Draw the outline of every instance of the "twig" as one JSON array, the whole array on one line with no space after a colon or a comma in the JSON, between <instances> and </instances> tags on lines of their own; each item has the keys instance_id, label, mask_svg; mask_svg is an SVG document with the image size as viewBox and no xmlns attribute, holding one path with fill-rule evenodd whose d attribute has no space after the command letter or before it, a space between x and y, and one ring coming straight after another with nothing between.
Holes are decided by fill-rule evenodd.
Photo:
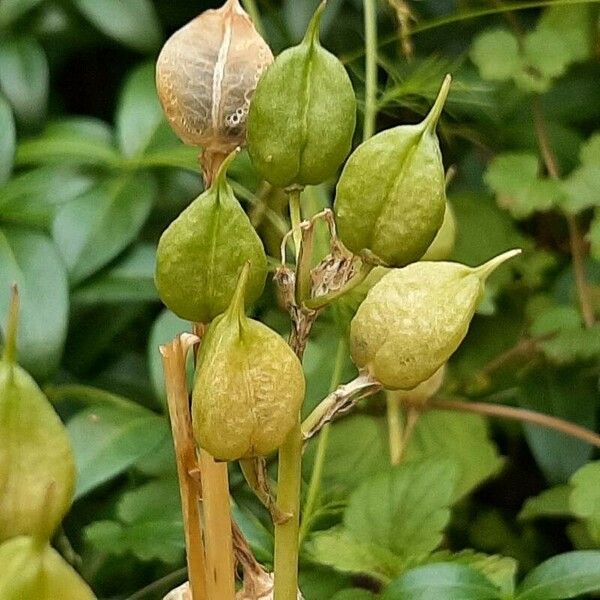
<instances>
[{"instance_id":1,"label":"twig","mask_svg":"<svg viewBox=\"0 0 600 600\"><path fill-rule=\"evenodd\" d=\"M192 434L188 392L186 382L185 355L182 344L182 339L179 335L170 343L160 347L165 375L165 382L169 412L174 443L182 506L187 556L188 575L192 592L193 600L208 600L205 575L206 571L205 553L198 499L198 487L191 474L197 466L195 444Z\"/></svg>"},{"instance_id":2,"label":"twig","mask_svg":"<svg viewBox=\"0 0 600 600\"><path fill-rule=\"evenodd\" d=\"M530 410L495 404L442 399L432 399L424 406L423 410L435 409L440 410L470 412L505 418L533 424L558 431L600 448L600 436L593 431L564 420Z\"/></svg>"},{"instance_id":3,"label":"twig","mask_svg":"<svg viewBox=\"0 0 600 600\"><path fill-rule=\"evenodd\" d=\"M364 117L363 140L366 140L374 135L375 130L377 111L377 57L378 51L377 47L378 43L377 38L377 4L376 0L363 0L364 12L365 45L366 57L365 109Z\"/></svg>"},{"instance_id":4,"label":"twig","mask_svg":"<svg viewBox=\"0 0 600 600\"><path fill-rule=\"evenodd\" d=\"M351 410L356 404L360 400L376 393L382 389L382 385L377 381L368 373L362 373L352 381L339 387L331 393L322 401L318 405L305 420L302 425L302 432L304 440L306 441L315 435L323 426L339 416L345 414Z\"/></svg>"},{"instance_id":5,"label":"twig","mask_svg":"<svg viewBox=\"0 0 600 600\"><path fill-rule=\"evenodd\" d=\"M203 493L202 502L204 518L206 546L206 555L209 595L209 600L233 600L235 596L235 582L232 533L227 462L217 462L206 450L200 449L199 454Z\"/></svg>"},{"instance_id":6,"label":"twig","mask_svg":"<svg viewBox=\"0 0 600 600\"><path fill-rule=\"evenodd\" d=\"M585 261L585 242L579 228L577 217L566 212L564 214L567 222L569 233L569 240L575 281L581 312L586 328L594 326L595 318L589 285L586 278ZM549 175L555 179L560 179L560 169L557 160L550 143L540 97L535 95L533 102L533 112L536 135L542 156Z\"/></svg>"}]
</instances>

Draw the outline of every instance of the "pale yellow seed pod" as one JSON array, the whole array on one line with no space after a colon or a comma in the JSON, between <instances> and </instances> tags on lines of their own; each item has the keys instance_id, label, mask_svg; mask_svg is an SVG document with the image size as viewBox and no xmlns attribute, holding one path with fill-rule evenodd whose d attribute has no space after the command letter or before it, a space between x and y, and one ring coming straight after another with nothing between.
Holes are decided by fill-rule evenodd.
<instances>
[{"instance_id":1,"label":"pale yellow seed pod","mask_svg":"<svg viewBox=\"0 0 600 600\"><path fill-rule=\"evenodd\" d=\"M219 158L225 156L245 142L245 125L251 98L262 74L273 61L272 51L256 30L249 16L243 9L238 0L228 0L221 8L208 10L174 33L165 44L157 60L156 75L158 95L169 122L176 133L185 143L204 147L203 160L219 162Z\"/></svg>"},{"instance_id":2,"label":"pale yellow seed pod","mask_svg":"<svg viewBox=\"0 0 600 600\"><path fill-rule=\"evenodd\" d=\"M391 398L398 403L403 405L424 406L440 389L444 381L446 370L446 364L443 364L433 375L410 390L397 390L389 392Z\"/></svg>"}]
</instances>

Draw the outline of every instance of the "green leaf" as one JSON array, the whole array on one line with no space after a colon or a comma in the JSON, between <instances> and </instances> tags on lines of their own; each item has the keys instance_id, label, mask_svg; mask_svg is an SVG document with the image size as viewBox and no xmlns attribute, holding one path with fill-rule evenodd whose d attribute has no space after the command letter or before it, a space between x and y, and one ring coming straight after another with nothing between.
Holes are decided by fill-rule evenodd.
<instances>
[{"instance_id":1,"label":"green leaf","mask_svg":"<svg viewBox=\"0 0 600 600\"><path fill-rule=\"evenodd\" d=\"M12 171L16 144L16 131L12 109L2 95L0 95L0 186L6 183L10 177Z\"/></svg>"},{"instance_id":2,"label":"green leaf","mask_svg":"<svg viewBox=\"0 0 600 600\"><path fill-rule=\"evenodd\" d=\"M121 159L119 154L114 147L112 132L109 126L97 119L78 117L74 117L49 124L38 137L26 140L20 143L17 149L16 160L17 165L60 165L114 167L119 165Z\"/></svg>"},{"instance_id":3,"label":"green leaf","mask_svg":"<svg viewBox=\"0 0 600 600\"><path fill-rule=\"evenodd\" d=\"M274 542L273 535L256 516L251 510L232 501L232 514L235 521L248 541L258 561L264 564L273 564Z\"/></svg>"},{"instance_id":4,"label":"green leaf","mask_svg":"<svg viewBox=\"0 0 600 600\"><path fill-rule=\"evenodd\" d=\"M311 538L307 551L310 557L317 562L330 566L342 572L367 575L379 581L386 583L406 569L407 561L385 548L377 544L372 544L355 537L343 527L337 527L314 534Z\"/></svg>"},{"instance_id":5,"label":"green leaf","mask_svg":"<svg viewBox=\"0 0 600 600\"><path fill-rule=\"evenodd\" d=\"M376 600L376 597L374 593L364 589L354 588L356 589L351 589L343 590L337 593L333 596L331 600Z\"/></svg>"},{"instance_id":6,"label":"green leaf","mask_svg":"<svg viewBox=\"0 0 600 600\"><path fill-rule=\"evenodd\" d=\"M78 476L75 498L80 498L94 488L113 478L129 468L142 457L154 451L169 434L168 425L162 418L131 402L129 406L119 406L112 404L102 404L83 410L70 420L67 426L71 437L75 454Z\"/></svg>"},{"instance_id":7,"label":"green leaf","mask_svg":"<svg viewBox=\"0 0 600 600\"><path fill-rule=\"evenodd\" d=\"M36 124L43 120L46 112L49 84L49 70L46 56L41 46L32 38L4 38L0 43L0 87L6 97L12 105L17 118L29 124Z\"/></svg>"},{"instance_id":8,"label":"green leaf","mask_svg":"<svg viewBox=\"0 0 600 600\"><path fill-rule=\"evenodd\" d=\"M484 178L487 184L498 196L498 204L509 211L515 219L527 218L536 211L544 212L550 209L561 201L563 196L561 184L554 180L537 178L539 163L537 156L529 153L506 153L498 155L490 164Z\"/></svg>"},{"instance_id":9,"label":"green leaf","mask_svg":"<svg viewBox=\"0 0 600 600\"><path fill-rule=\"evenodd\" d=\"M386 428L384 420L362 415L354 415L333 424L329 432L326 459L323 473L322 486L326 491L328 497L347 497L348 493L355 489L363 479L373 474L390 469L389 454L386 441ZM314 454L318 440L314 439L310 442L303 463L303 468L307 478L309 478L314 460Z\"/></svg>"},{"instance_id":10,"label":"green leaf","mask_svg":"<svg viewBox=\"0 0 600 600\"><path fill-rule=\"evenodd\" d=\"M39 4L40 4L42 0L3 0L0 4L0 28L5 29L14 22L23 16L29 11Z\"/></svg>"},{"instance_id":11,"label":"green leaf","mask_svg":"<svg viewBox=\"0 0 600 600\"><path fill-rule=\"evenodd\" d=\"M474 569L463 565L450 563L437 564L418 567L406 573L390 585L381 597L384 600L438 600L442 599L451 600L498 600L502 597L498 589L486 578Z\"/></svg>"},{"instance_id":12,"label":"green leaf","mask_svg":"<svg viewBox=\"0 0 600 600\"><path fill-rule=\"evenodd\" d=\"M44 234L16 226L0 227L0 315L7 315L11 286L16 283L20 291L21 313L17 342L19 361L23 367L39 379L47 378L57 367L60 361L67 330L69 303L65 268L52 241ZM7 321L2 317L2 326Z\"/></svg>"},{"instance_id":13,"label":"green leaf","mask_svg":"<svg viewBox=\"0 0 600 600\"><path fill-rule=\"evenodd\" d=\"M436 548L442 540L442 532L450 517L449 507L454 495L456 476L456 468L453 461L428 459L406 463L389 471L367 478L351 496L344 517L344 525L352 536L364 543L378 545L403 558L426 555Z\"/></svg>"},{"instance_id":14,"label":"green leaf","mask_svg":"<svg viewBox=\"0 0 600 600\"><path fill-rule=\"evenodd\" d=\"M572 213L577 213L594 206L600 206L600 133L595 133L581 146L580 155L581 165L566 178L563 184L563 189L566 195L566 199L564 203L565 208Z\"/></svg>"},{"instance_id":15,"label":"green leaf","mask_svg":"<svg viewBox=\"0 0 600 600\"><path fill-rule=\"evenodd\" d=\"M178 482L174 472L172 477L156 479L125 493L118 502L117 509L117 515L122 522L129 524L146 521L159 521L163 520L172 521L182 520L180 499Z\"/></svg>"},{"instance_id":16,"label":"green leaf","mask_svg":"<svg viewBox=\"0 0 600 600\"><path fill-rule=\"evenodd\" d=\"M594 13L591 6L582 4L567 6L551 6L545 10L537 25L537 31L549 32L553 36L561 40L564 45L564 59L573 62L585 60L590 56L594 38L593 31L593 25Z\"/></svg>"},{"instance_id":17,"label":"green leaf","mask_svg":"<svg viewBox=\"0 0 600 600\"><path fill-rule=\"evenodd\" d=\"M147 173L110 179L65 205L59 210L52 228L53 235L67 266L72 284L76 284L97 271L124 250L136 237L148 216L156 196L157 188L155 180Z\"/></svg>"},{"instance_id":18,"label":"green leaf","mask_svg":"<svg viewBox=\"0 0 600 600\"><path fill-rule=\"evenodd\" d=\"M94 179L88 175L67 168L51 167L43 167L13 177L7 184L0 188L0 222L19 224L38 228L49 229L56 214L60 207L88 191L94 183Z\"/></svg>"},{"instance_id":19,"label":"green leaf","mask_svg":"<svg viewBox=\"0 0 600 600\"><path fill-rule=\"evenodd\" d=\"M155 74L154 64L146 64L136 70L128 77L120 97L116 118L116 132L119 145L124 155L128 157L140 157L150 149L162 148L166 143L170 145L179 144L167 124L156 93Z\"/></svg>"},{"instance_id":20,"label":"green leaf","mask_svg":"<svg viewBox=\"0 0 600 600\"><path fill-rule=\"evenodd\" d=\"M454 497L459 498L467 494L486 479L498 473L503 464L503 459L499 456L495 445L490 441L485 420L479 416L453 413L441 411L429 411L422 414L416 426L406 451L406 459L451 458L457 466L457 480Z\"/></svg>"},{"instance_id":21,"label":"green leaf","mask_svg":"<svg viewBox=\"0 0 600 600\"><path fill-rule=\"evenodd\" d=\"M544 491L537 496L529 498L526 501L518 516L519 520L526 520L549 517L569 517L573 515L569 504L569 499L572 491L572 487L568 485L561 485Z\"/></svg>"},{"instance_id":22,"label":"green leaf","mask_svg":"<svg viewBox=\"0 0 600 600\"><path fill-rule=\"evenodd\" d=\"M526 60L529 66L534 68L543 76L549 78L557 77L563 74L566 70L569 63L568 51L569 49L565 40L549 28L539 28L526 36L524 42L524 52Z\"/></svg>"},{"instance_id":23,"label":"green leaf","mask_svg":"<svg viewBox=\"0 0 600 600\"><path fill-rule=\"evenodd\" d=\"M159 300L154 283L154 273L156 248L153 244L141 243L134 247L113 266L86 281L83 285L75 289L72 295L72 301L81 304L115 303L132 302L153 302Z\"/></svg>"},{"instance_id":24,"label":"green leaf","mask_svg":"<svg viewBox=\"0 0 600 600\"><path fill-rule=\"evenodd\" d=\"M573 489L570 498L570 507L574 515L585 521L590 535L596 543L600 544L600 461L595 461L584 466L573 475L570 482Z\"/></svg>"},{"instance_id":25,"label":"green leaf","mask_svg":"<svg viewBox=\"0 0 600 600\"><path fill-rule=\"evenodd\" d=\"M515 580L518 568L518 564L515 558L497 555L490 555L467 549L457 553L453 553L447 550L436 552L427 559L427 564L441 562L465 565L474 569L486 577L489 581L500 589L503 595L510 597L514 594Z\"/></svg>"},{"instance_id":26,"label":"green leaf","mask_svg":"<svg viewBox=\"0 0 600 600\"><path fill-rule=\"evenodd\" d=\"M555 556L544 562L527 575L521 585L516 600L562 600L579 596L586 593L600 591L600 551L576 551Z\"/></svg>"},{"instance_id":27,"label":"green leaf","mask_svg":"<svg viewBox=\"0 0 600 600\"><path fill-rule=\"evenodd\" d=\"M556 368L531 371L521 384L517 398L520 405L524 408L531 409L570 421L594 430L596 422L596 398L597 382L593 379L582 377L578 371ZM591 453L590 445L563 434L530 424L524 426L527 440L538 464L550 482L556 484L565 483L572 474L588 460Z\"/></svg>"},{"instance_id":28,"label":"green leaf","mask_svg":"<svg viewBox=\"0 0 600 600\"><path fill-rule=\"evenodd\" d=\"M183 523L178 521L159 520L161 521L141 521L128 526L114 521L98 521L85 528L84 535L87 542L91 544L98 550L104 553L117 556L130 553L142 561L159 560L168 564L175 564L182 560L185 548L183 530Z\"/></svg>"},{"instance_id":29,"label":"green leaf","mask_svg":"<svg viewBox=\"0 0 600 600\"><path fill-rule=\"evenodd\" d=\"M514 35L504 30L497 29L483 33L476 37L470 52L470 58L477 66L482 78L493 81L498 80L502 81L510 79L520 67L520 61L518 43Z\"/></svg>"},{"instance_id":30,"label":"green leaf","mask_svg":"<svg viewBox=\"0 0 600 600\"><path fill-rule=\"evenodd\" d=\"M74 0L75 4L88 19L105 34L141 52L151 52L157 50L162 38L161 27L153 6L150 0L128 0L124 2L120 0Z\"/></svg>"},{"instance_id":31,"label":"green leaf","mask_svg":"<svg viewBox=\"0 0 600 600\"><path fill-rule=\"evenodd\" d=\"M174 339L177 335L186 331L190 331L190 322L181 319L166 308L159 316L154 323L151 330L147 350L148 362L152 383L157 397L161 400L163 404L166 403L166 395L162 362L159 350L159 346L169 342Z\"/></svg>"}]
</instances>

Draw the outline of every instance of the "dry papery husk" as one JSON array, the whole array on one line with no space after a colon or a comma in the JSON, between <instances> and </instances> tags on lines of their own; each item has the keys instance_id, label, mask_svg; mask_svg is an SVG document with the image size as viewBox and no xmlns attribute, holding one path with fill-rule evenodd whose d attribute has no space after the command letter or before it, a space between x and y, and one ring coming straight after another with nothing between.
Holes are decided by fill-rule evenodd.
<instances>
[{"instance_id":1,"label":"dry papery husk","mask_svg":"<svg viewBox=\"0 0 600 600\"><path fill-rule=\"evenodd\" d=\"M274 587L274 578L273 574L267 573L263 573L258 577L253 577L252 582L250 586L245 585L236 595L236 600L273 600L274 596L273 585ZM164 600L192 600L192 597L189 582L187 582L172 591L164 597ZM298 590L297 600L303 600L302 594ZM251 586L251 590L246 588Z\"/></svg>"},{"instance_id":2,"label":"dry papery husk","mask_svg":"<svg viewBox=\"0 0 600 600\"><path fill-rule=\"evenodd\" d=\"M243 9L238 0L228 0L221 8L205 11L171 36L164 46L157 61L156 76L158 95L169 122L176 133L185 143L204 147L201 161L209 184L224 158L237 147L245 144L246 120L251 99L261 75L273 61L272 52L255 28L249 16Z\"/></svg>"}]
</instances>

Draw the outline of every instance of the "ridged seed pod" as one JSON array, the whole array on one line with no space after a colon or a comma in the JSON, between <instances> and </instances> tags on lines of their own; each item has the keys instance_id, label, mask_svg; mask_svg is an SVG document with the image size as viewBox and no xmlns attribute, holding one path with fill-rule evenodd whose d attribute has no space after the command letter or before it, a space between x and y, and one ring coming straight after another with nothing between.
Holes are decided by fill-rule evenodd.
<instances>
[{"instance_id":1,"label":"ridged seed pod","mask_svg":"<svg viewBox=\"0 0 600 600\"><path fill-rule=\"evenodd\" d=\"M418 125L403 125L380 133L361 144L348 159L338 183L334 208L340 238L349 250L360 255L373 255L387 266L400 267L420 259L427 250L442 224L445 210L445 176L439 144L435 130L449 90L451 78L447 75L434 105L427 117Z\"/></svg>"},{"instance_id":2,"label":"ridged seed pod","mask_svg":"<svg viewBox=\"0 0 600 600\"><path fill-rule=\"evenodd\" d=\"M28 373L14 363L14 336L8 335L4 358L0 362L0 543L10 538L22 535L31 535L49 539L71 505L75 484L75 466L71 444L65 427L48 400ZM16 311L11 318L16 320ZM15 321L13 331L17 331Z\"/></svg>"},{"instance_id":3,"label":"ridged seed pod","mask_svg":"<svg viewBox=\"0 0 600 600\"><path fill-rule=\"evenodd\" d=\"M211 187L187 207L162 235L158 245L155 281L160 297L166 306L181 318L193 321L208 323L228 307L235 291L239 271L246 262L250 260L251 268L246 289L246 302L254 302L260 295L264 287L267 271L267 261L262 242L236 198L226 179L226 170L233 157L233 153L222 165Z\"/></svg>"},{"instance_id":4,"label":"ridged seed pod","mask_svg":"<svg viewBox=\"0 0 600 600\"><path fill-rule=\"evenodd\" d=\"M350 151L356 120L356 101L351 82L343 65L336 57L321 46L319 39L319 26L324 7L322 2L313 17L304 39L299 45L282 52L261 79L251 104L248 119L248 147L253 163L266 180L279 187L298 185L319 184L334 175Z\"/></svg>"},{"instance_id":5,"label":"ridged seed pod","mask_svg":"<svg viewBox=\"0 0 600 600\"><path fill-rule=\"evenodd\" d=\"M95 600L96 596L86 583L72 567L63 559L61 555L46 543L42 544L39 540L30 537L20 536L6 542L0 546L0 599L5 600Z\"/></svg>"},{"instance_id":6,"label":"ridged seed pod","mask_svg":"<svg viewBox=\"0 0 600 600\"><path fill-rule=\"evenodd\" d=\"M361 369L365 369L387 389L412 389L430 377L445 363L462 342L482 295L486 279L494 269L521 251L513 250L496 257L476 268L449 262L416 262L402 269L394 269L384 276L370 291L358 310L351 324L351 352L354 363Z\"/></svg>"},{"instance_id":7,"label":"ridged seed pod","mask_svg":"<svg viewBox=\"0 0 600 600\"><path fill-rule=\"evenodd\" d=\"M205 152L203 159L216 163L245 142L245 124L251 99L261 75L273 60L272 51L256 30L250 18L240 5L239 0L228 0L220 9L206 11L172 35L165 44L158 58L156 69L157 90L164 110L171 125L179 137L187 144L202 146Z\"/></svg>"},{"instance_id":8,"label":"ridged seed pod","mask_svg":"<svg viewBox=\"0 0 600 600\"><path fill-rule=\"evenodd\" d=\"M264 324L246 317L243 298L249 271L247 265L242 272L233 301L225 313L211 324L201 346L192 397L193 430L197 444L219 460L235 460L267 455L280 446L296 421L304 397L305 385L303 370L299 360L282 338Z\"/></svg>"}]
</instances>

